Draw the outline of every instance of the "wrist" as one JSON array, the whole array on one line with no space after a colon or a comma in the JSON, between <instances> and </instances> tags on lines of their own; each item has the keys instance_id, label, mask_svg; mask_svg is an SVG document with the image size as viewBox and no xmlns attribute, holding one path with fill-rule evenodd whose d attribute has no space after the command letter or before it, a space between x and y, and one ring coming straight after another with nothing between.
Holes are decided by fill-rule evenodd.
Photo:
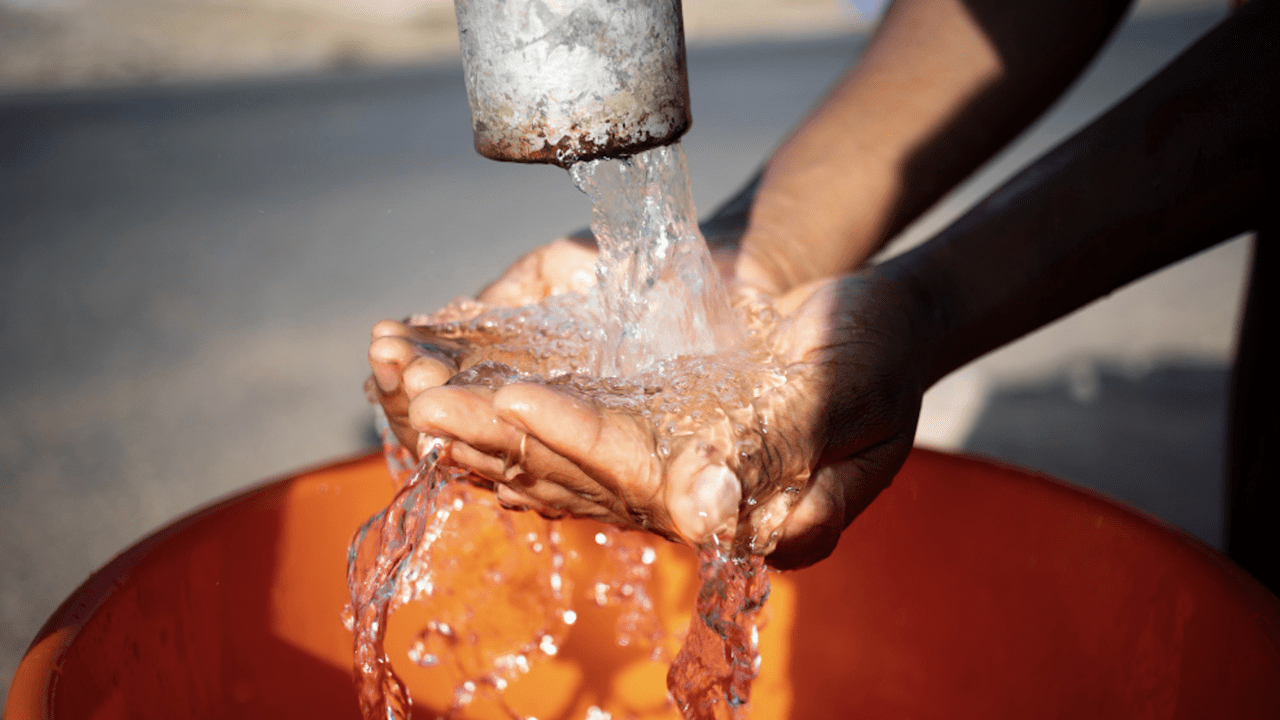
<instances>
[{"instance_id":1,"label":"wrist","mask_svg":"<svg viewBox=\"0 0 1280 720\"><path fill-rule=\"evenodd\" d=\"M925 389L956 368L946 367L940 352L948 335L951 321L940 290L924 276L910 257L899 256L874 268L873 273L894 286L899 304L907 318L911 345L918 349Z\"/></svg>"}]
</instances>

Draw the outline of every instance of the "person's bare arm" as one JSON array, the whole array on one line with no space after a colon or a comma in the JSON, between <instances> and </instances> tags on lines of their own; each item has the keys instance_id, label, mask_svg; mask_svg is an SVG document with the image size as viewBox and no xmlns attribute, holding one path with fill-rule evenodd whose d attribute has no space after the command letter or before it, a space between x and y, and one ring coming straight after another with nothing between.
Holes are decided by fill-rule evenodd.
<instances>
[{"instance_id":1,"label":"person's bare arm","mask_svg":"<svg viewBox=\"0 0 1280 720\"><path fill-rule=\"evenodd\" d=\"M1071 0L895 0L861 59L836 85L825 100L775 152L766 170L704 223L704 231L725 271L773 293L855 268L1034 119L1082 69L1118 21L1130 0L1079 3ZM510 306L533 302L589 281L596 252L588 233L542 246L520 260L480 294L481 301ZM414 431L406 424L405 407L417 392L442 382L437 357L419 352L403 323L382 323L375 330L369 353L378 395L398 436L411 448Z\"/></svg>"},{"instance_id":2,"label":"person's bare arm","mask_svg":"<svg viewBox=\"0 0 1280 720\"><path fill-rule=\"evenodd\" d=\"M1025 170L930 242L883 265L880 274L905 280L920 291L936 314L940 335L932 356L931 383L984 353L1056 319L1148 273L1256 226L1264 209L1280 201L1280 42L1280 1L1254 0L1113 110Z\"/></svg>"},{"instance_id":3,"label":"person's bare arm","mask_svg":"<svg viewBox=\"0 0 1280 720\"><path fill-rule=\"evenodd\" d=\"M1095 54L1124 13L1128 0L1085 2L1073 0L895 0L861 58L772 156L761 176L715 214L705 227L710 239L744 232L738 271L742 279L775 292L854 269L1016 135L1056 99Z\"/></svg>"},{"instance_id":4,"label":"person's bare arm","mask_svg":"<svg viewBox=\"0 0 1280 720\"><path fill-rule=\"evenodd\" d=\"M923 388L966 361L1053 320L1139 276L1249 228L1278 193L1280 94L1275 78L1280 77L1280 0L1256 1L1196 45L1135 95L1005 185L949 229L917 249L863 273L803 287L781 300L783 313L803 320L794 348L779 350L809 367L787 403L788 435L812 442L813 479L778 529L772 563L783 567L810 564L829 554L844 527L889 483L908 454ZM534 480L517 492L517 501L625 522L636 509L661 519L662 495L654 490L688 478L662 467L620 474L596 468L603 428L611 432L608 448L628 450L631 460L646 458L645 437L615 413L571 404L552 389L513 387L491 404L472 402L497 422L453 422L448 398L436 390L423 393L414 403L420 429L460 440L491 458L521 457ZM569 442L558 442L570 415L578 422ZM505 435L478 437L476 428L505 428ZM537 457L525 453L525 433L530 447L554 451ZM619 463L610 466L633 468L642 462ZM572 473L574 484L554 479Z\"/></svg>"}]
</instances>

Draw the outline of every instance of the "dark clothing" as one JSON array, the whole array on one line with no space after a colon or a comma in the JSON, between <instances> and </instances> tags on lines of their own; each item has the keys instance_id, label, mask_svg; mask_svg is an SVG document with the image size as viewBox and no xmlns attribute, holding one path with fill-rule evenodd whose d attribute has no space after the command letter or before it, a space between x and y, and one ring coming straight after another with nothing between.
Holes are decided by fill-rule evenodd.
<instances>
[{"instance_id":1,"label":"dark clothing","mask_svg":"<svg viewBox=\"0 0 1280 720\"><path fill-rule=\"evenodd\" d=\"M1227 551L1231 557L1274 593L1280 595L1280 513L1280 245L1280 227L1262 227L1254 241L1254 255L1233 380L1228 467L1227 530Z\"/></svg>"}]
</instances>

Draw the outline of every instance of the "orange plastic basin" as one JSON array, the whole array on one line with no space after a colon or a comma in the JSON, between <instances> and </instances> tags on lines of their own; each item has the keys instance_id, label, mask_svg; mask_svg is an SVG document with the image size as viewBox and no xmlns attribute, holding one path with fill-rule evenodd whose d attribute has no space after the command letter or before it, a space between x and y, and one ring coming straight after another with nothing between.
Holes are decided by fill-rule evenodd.
<instances>
[{"instance_id":1,"label":"orange plastic basin","mask_svg":"<svg viewBox=\"0 0 1280 720\"><path fill-rule=\"evenodd\" d=\"M1112 503L1042 478L977 460L916 450L892 486L848 529L834 557L812 569L774 577L774 615L761 641L765 664L753 698L753 717L836 718L1280 718L1280 602L1216 552ZM388 501L391 489L379 456L369 456L264 485L180 520L139 543L97 572L58 609L36 638L11 686L5 716L8 720L148 718L358 718L350 668L350 636L338 620L345 600L345 546L354 528ZM513 703L542 719L581 716L586 705L641 717L662 701L661 673L646 671L585 608L557 659L514 686ZM419 703L414 717L436 717L430 701L448 688L431 687L430 674L398 660ZM674 548L663 550L665 594L693 592ZM392 618L389 647L402 658L411 623ZM589 529L567 531L571 542L588 543Z\"/></svg>"}]
</instances>

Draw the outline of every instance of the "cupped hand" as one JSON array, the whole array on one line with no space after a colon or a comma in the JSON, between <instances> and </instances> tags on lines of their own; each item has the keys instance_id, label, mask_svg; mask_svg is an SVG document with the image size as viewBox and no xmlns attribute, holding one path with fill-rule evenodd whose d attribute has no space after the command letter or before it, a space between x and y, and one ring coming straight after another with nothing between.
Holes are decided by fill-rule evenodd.
<instances>
[{"instance_id":1,"label":"cupped hand","mask_svg":"<svg viewBox=\"0 0 1280 720\"><path fill-rule=\"evenodd\" d=\"M373 373L366 385L370 398L382 406L392 432L402 445L417 455L420 433L410 425L408 415L409 402L426 389L442 385L458 371L457 348L450 343L432 335L423 323L383 320L373 327L368 359ZM479 293L476 300L491 306L517 307L542 301L551 296L566 292L584 292L595 284L594 266L598 253L594 240L589 232L580 232L537 248L519 259L498 278Z\"/></svg>"},{"instance_id":2,"label":"cupped hand","mask_svg":"<svg viewBox=\"0 0 1280 720\"><path fill-rule=\"evenodd\" d=\"M925 382L927 335L921 307L901 284L867 273L810 284L779 297L776 308L784 317L771 336L772 351L784 364L788 381L756 398L754 416L768 426L759 454L772 484L738 483L734 441L736 419L725 417L709 421L665 455L659 451L659 438L651 423L631 411L606 407L580 394L538 384L511 384L496 390L452 385L415 392L405 411L411 430L450 439L452 460L497 483L499 499L508 506L530 508L548 515L572 514L648 530L694 543L738 536L778 567L798 567L821 560L833 550L842 531L892 479L910 451ZM434 381L449 371L447 361L423 354L414 363L428 364ZM737 524L739 504L750 512ZM768 492L779 487L792 487L794 492Z\"/></svg>"},{"instance_id":3,"label":"cupped hand","mask_svg":"<svg viewBox=\"0 0 1280 720\"><path fill-rule=\"evenodd\" d=\"M373 327L368 359L373 372L366 385L370 398L382 407L391 431L402 445L417 455L420 432L409 424L408 409L410 401L424 390L445 384L458 370L458 356L452 344L433 336L422 322L383 320ZM599 250L590 231L580 231L535 249L517 260L498 278L478 293L476 300L489 306L513 308L540 302L552 296L567 292L586 292L596 284L595 265ZM744 225L741 217L731 216L712 221L703 228L717 268L731 283L739 272L752 281L765 276L752 260L739 258L737 250Z\"/></svg>"}]
</instances>

